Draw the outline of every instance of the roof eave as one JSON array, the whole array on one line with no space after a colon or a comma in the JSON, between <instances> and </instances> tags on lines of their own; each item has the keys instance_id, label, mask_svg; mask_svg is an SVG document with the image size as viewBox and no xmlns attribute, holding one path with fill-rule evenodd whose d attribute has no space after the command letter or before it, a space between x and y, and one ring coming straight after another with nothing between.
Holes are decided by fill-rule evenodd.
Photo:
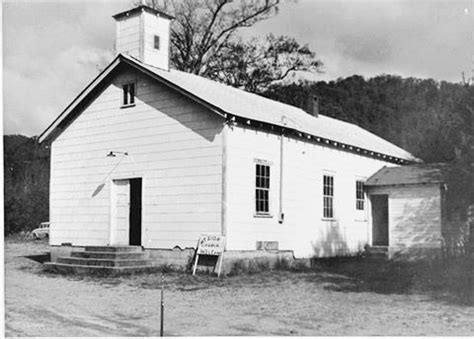
<instances>
[{"instance_id":1,"label":"roof eave","mask_svg":"<svg viewBox=\"0 0 474 339\"><path fill-rule=\"evenodd\" d=\"M444 181L432 181L430 182L426 182L406 183L397 183L375 184L365 183L364 186L370 188L380 187L384 187L403 186L423 185L440 185L444 184Z\"/></svg>"},{"instance_id":2,"label":"roof eave","mask_svg":"<svg viewBox=\"0 0 474 339\"><path fill-rule=\"evenodd\" d=\"M122 56L121 60L122 60L127 64L138 69L146 74L151 77L161 82L167 86L175 90L194 101L200 104L214 112L222 117L225 117L229 114L220 108L204 100L190 92L168 80L149 70L145 67L143 67L140 63L136 62L133 58L121 55Z\"/></svg>"}]
</instances>

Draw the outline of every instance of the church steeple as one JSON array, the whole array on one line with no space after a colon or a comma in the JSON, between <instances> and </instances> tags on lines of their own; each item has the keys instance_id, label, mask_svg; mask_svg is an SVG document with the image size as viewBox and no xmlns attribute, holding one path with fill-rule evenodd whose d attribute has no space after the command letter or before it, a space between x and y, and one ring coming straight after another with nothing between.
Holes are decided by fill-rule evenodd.
<instances>
[{"instance_id":1,"label":"church steeple","mask_svg":"<svg viewBox=\"0 0 474 339\"><path fill-rule=\"evenodd\" d=\"M115 54L126 54L134 57L145 63L165 70L169 70L170 45L170 25L173 17L167 14L152 8L142 3L141 5L130 10L116 14L112 17L116 20L116 31Z\"/></svg>"}]
</instances>

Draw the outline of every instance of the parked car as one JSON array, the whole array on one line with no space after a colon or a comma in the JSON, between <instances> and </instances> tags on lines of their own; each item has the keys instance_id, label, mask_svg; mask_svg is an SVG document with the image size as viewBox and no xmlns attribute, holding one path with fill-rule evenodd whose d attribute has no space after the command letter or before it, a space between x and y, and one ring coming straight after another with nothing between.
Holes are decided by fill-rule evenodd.
<instances>
[{"instance_id":1,"label":"parked car","mask_svg":"<svg viewBox=\"0 0 474 339\"><path fill-rule=\"evenodd\" d=\"M50 223L48 222L41 222L39 225L39 227L33 230L32 233L33 238L36 239L48 238L49 236L49 229Z\"/></svg>"}]
</instances>

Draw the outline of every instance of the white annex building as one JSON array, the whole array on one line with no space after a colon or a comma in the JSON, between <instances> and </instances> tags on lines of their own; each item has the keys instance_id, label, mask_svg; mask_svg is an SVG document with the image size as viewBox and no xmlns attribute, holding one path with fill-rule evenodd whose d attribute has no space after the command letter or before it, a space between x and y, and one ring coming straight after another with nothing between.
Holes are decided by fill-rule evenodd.
<instances>
[{"instance_id":1,"label":"white annex building","mask_svg":"<svg viewBox=\"0 0 474 339\"><path fill-rule=\"evenodd\" d=\"M420 161L403 149L353 124L316 114L311 115L300 109L212 81L196 75L170 69L169 62L170 39L170 16L145 6L141 6L116 15L116 58L96 77L40 136L40 142L51 142L50 221L50 243L53 249L68 245L73 247L127 245L138 245L147 250L181 248L194 248L201 233L226 235L226 251L292 251L296 257L330 256L353 254L374 243L371 200L364 189L365 181L385 166L407 165Z\"/></svg>"}]
</instances>

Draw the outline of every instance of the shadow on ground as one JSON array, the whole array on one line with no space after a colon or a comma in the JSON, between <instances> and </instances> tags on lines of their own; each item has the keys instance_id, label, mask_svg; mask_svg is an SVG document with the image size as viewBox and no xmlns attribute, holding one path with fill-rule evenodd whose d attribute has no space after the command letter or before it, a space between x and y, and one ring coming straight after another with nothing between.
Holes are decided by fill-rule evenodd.
<instances>
[{"instance_id":1,"label":"shadow on ground","mask_svg":"<svg viewBox=\"0 0 474 339\"><path fill-rule=\"evenodd\" d=\"M44 264L42 263L49 262L50 260L50 253L42 253L44 254L30 255L24 256L25 258L30 259L38 263Z\"/></svg>"},{"instance_id":2,"label":"shadow on ground","mask_svg":"<svg viewBox=\"0 0 474 339\"><path fill-rule=\"evenodd\" d=\"M340 292L371 292L383 294L405 294L416 293L425 294L435 299L456 304L474 306L474 277L473 262L467 258L459 258L450 261L430 260L415 262L392 261L386 260L370 260L362 258L328 258L314 260L312 264L315 271L319 273L320 281L325 284L324 289Z\"/></svg>"},{"instance_id":3,"label":"shadow on ground","mask_svg":"<svg viewBox=\"0 0 474 339\"><path fill-rule=\"evenodd\" d=\"M466 257L448 261L440 260L431 260L412 262L385 260L370 260L359 257L337 257L312 260L311 268L297 269L289 267L277 270L265 270L260 272L246 273L220 278L207 274L201 274L194 276L187 272L173 272L167 271L115 277L62 275L69 280L91 282L112 288L121 284L148 289L161 289L161 275L164 274L166 287L183 292L187 292L224 287L262 286L289 281L293 283L304 281L323 289L344 293L353 292L370 292L382 294L410 294L414 293L428 296L432 299L452 304L474 306L474 278L473 261ZM40 253L23 257L40 264L50 260L50 253ZM57 276L57 274L47 272L42 269L38 270L38 266L28 264L20 269L29 270L33 273L51 276Z\"/></svg>"}]
</instances>

